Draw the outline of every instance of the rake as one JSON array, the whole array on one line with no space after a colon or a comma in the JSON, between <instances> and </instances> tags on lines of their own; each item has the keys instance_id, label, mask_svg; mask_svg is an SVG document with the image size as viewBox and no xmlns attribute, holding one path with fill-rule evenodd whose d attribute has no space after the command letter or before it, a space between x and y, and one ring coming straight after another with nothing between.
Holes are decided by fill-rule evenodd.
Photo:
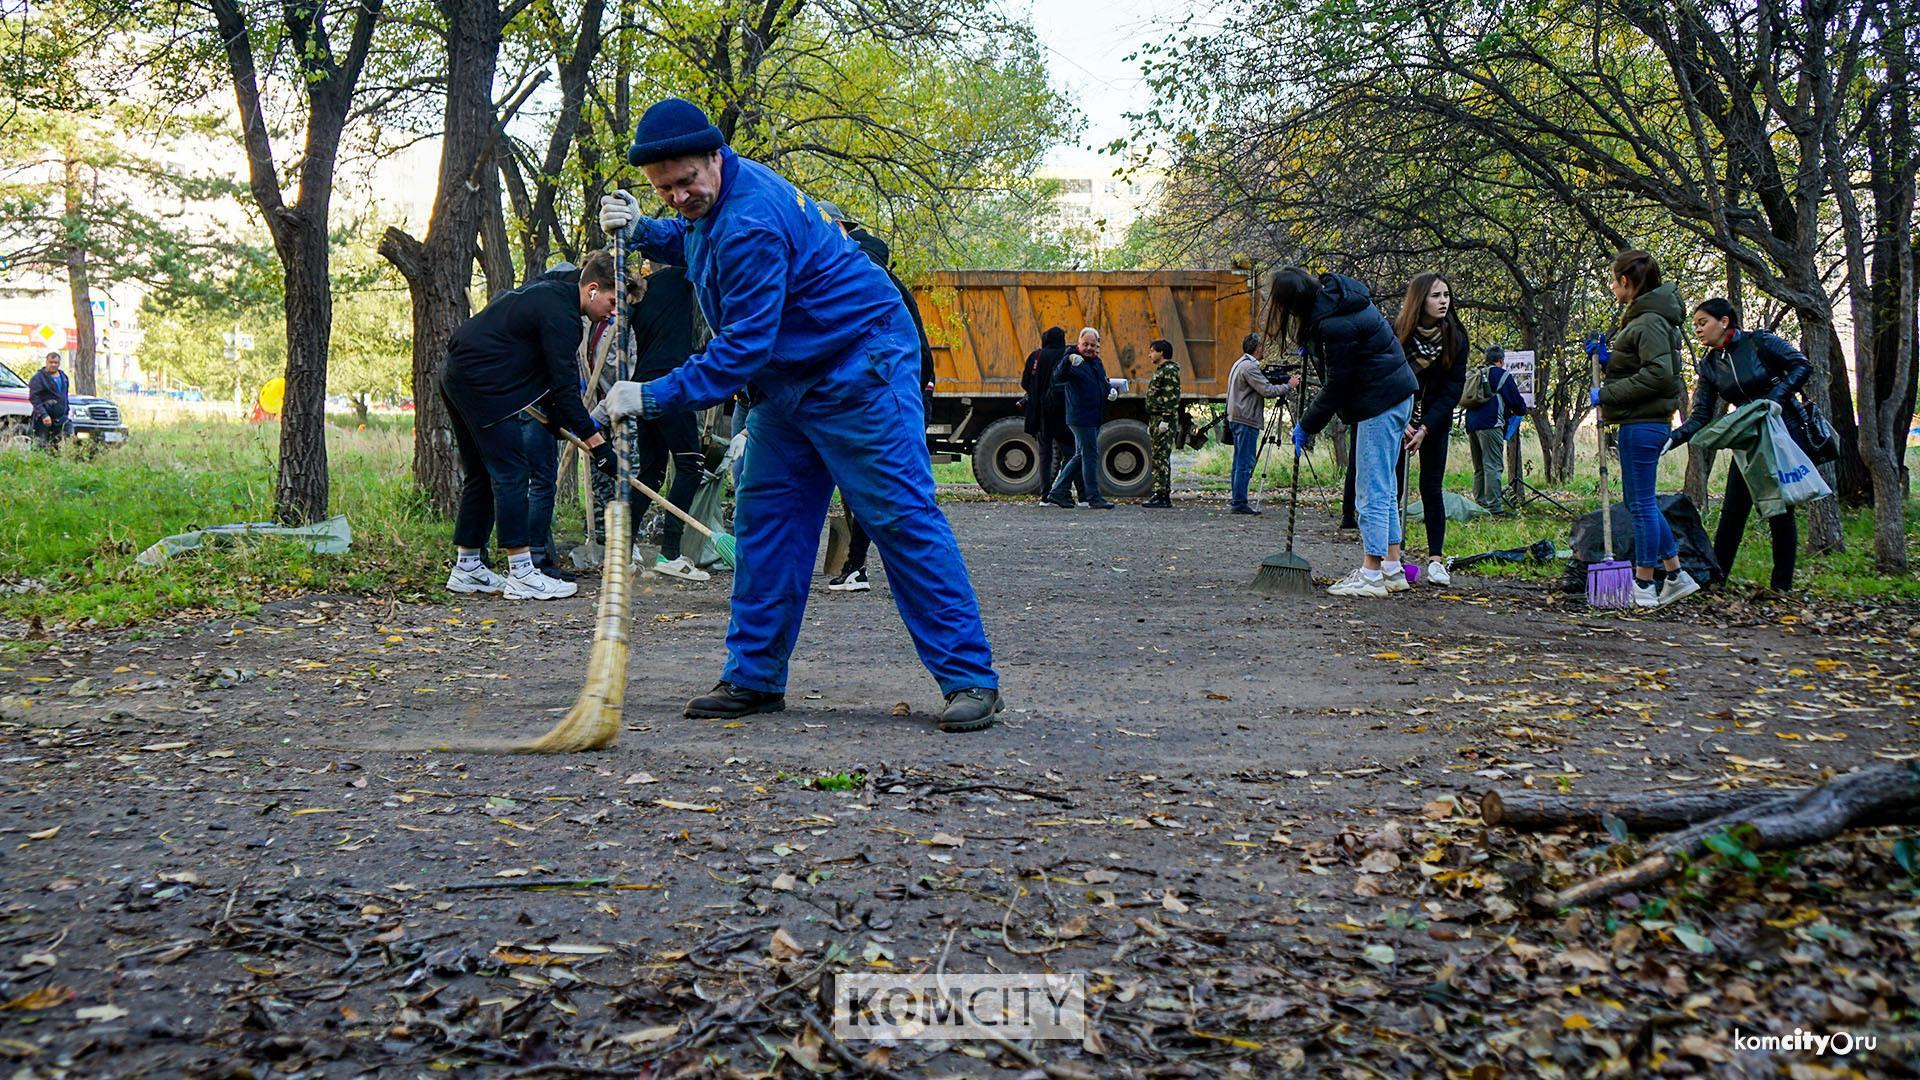
<instances>
[{"instance_id":1,"label":"rake","mask_svg":"<svg viewBox=\"0 0 1920 1080\"><path fill-rule=\"evenodd\" d=\"M1597 411L1595 418L1599 444L1599 477L1602 526L1603 560L1588 565L1586 597L1589 606L1601 609L1625 609L1633 606L1634 577L1632 564L1627 561L1616 561L1613 550L1611 524L1609 475L1604 425ZM1601 382L1601 369L1597 361L1594 366L1596 386Z\"/></svg>"},{"instance_id":2,"label":"rake","mask_svg":"<svg viewBox=\"0 0 1920 1080\"><path fill-rule=\"evenodd\" d=\"M625 475L625 483L707 539L729 569L737 569L737 539L726 532L716 532L690 514L676 506L658 492L631 475ZM583 440L573 433L556 428L564 439L586 454L591 454ZM539 422L546 423L546 419L539 409L530 407L526 410ZM626 550L623 546L615 546L609 532L608 551L614 553ZM627 464L623 455L621 459L621 473L627 473Z\"/></svg>"}]
</instances>

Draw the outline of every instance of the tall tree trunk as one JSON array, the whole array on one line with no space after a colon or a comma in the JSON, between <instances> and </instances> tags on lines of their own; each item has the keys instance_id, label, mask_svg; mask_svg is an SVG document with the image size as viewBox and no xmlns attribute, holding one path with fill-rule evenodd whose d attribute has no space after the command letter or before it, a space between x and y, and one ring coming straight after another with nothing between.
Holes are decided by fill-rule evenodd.
<instances>
[{"instance_id":1,"label":"tall tree trunk","mask_svg":"<svg viewBox=\"0 0 1920 1080\"><path fill-rule=\"evenodd\" d=\"M1837 432L1841 432L1842 464L1828 471L1838 476L1843 472L1849 445L1857 456L1858 430L1852 415L1850 395L1847 391L1844 364L1835 362L1838 358L1830 311L1798 309L1802 335L1802 347L1812 366L1812 373L1807 383L1808 395L1832 420ZM1835 483L1836 496L1817 500L1806 507L1808 527L1804 545L1810 554L1821 554L1844 550L1844 538L1839 510L1839 495L1842 489ZM1850 442L1844 430L1851 430L1855 434Z\"/></svg>"},{"instance_id":2,"label":"tall tree trunk","mask_svg":"<svg viewBox=\"0 0 1920 1080\"><path fill-rule=\"evenodd\" d=\"M77 338L71 373L74 389L79 394L92 396L96 393L96 354L97 334L91 305L84 195L78 150L70 142L64 161L65 228L67 239L65 257Z\"/></svg>"},{"instance_id":3,"label":"tall tree trunk","mask_svg":"<svg viewBox=\"0 0 1920 1080\"><path fill-rule=\"evenodd\" d=\"M470 314L469 292L484 210L483 193L494 189L487 181L503 123L496 115L491 94L502 37L502 14L497 0L439 0L445 24L448 74L438 186L425 241L416 241L396 228L389 228L378 249L408 280L413 309L413 383L415 402L415 479L437 511L451 516L457 506L460 478L448 415L439 390L441 366L451 334Z\"/></svg>"},{"instance_id":4,"label":"tall tree trunk","mask_svg":"<svg viewBox=\"0 0 1920 1080\"><path fill-rule=\"evenodd\" d=\"M313 214L290 215L277 243L285 270L285 318L287 349L278 472L275 491L276 517L287 523L310 523L324 518L328 511L330 480L325 434L325 396L332 314L326 210Z\"/></svg>"},{"instance_id":5,"label":"tall tree trunk","mask_svg":"<svg viewBox=\"0 0 1920 1080\"><path fill-rule=\"evenodd\" d=\"M498 169L487 169L483 186L481 211L480 262L487 286L489 300L515 287L517 283L507 226L501 199ZM526 268L529 279L538 272L530 263Z\"/></svg>"}]
</instances>

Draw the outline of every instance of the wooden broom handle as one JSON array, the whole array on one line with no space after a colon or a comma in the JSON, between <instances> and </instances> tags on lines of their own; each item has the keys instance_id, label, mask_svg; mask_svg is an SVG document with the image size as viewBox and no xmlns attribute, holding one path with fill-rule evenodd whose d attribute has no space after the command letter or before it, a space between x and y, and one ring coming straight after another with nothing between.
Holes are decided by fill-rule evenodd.
<instances>
[{"instance_id":1,"label":"wooden broom handle","mask_svg":"<svg viewBox=\"0 0 1920 1080\"><path fill-rule=\"evenodd\" d=\"M700 521L673 504L658 493L637 479L629 477L628 483L663 509L668 511L708 540L713 540L713 532ZM591 451L577 435L562 428L554 428L563 438L584 454L591 456ZM547 417L537 408L529 406L526 411L542 424L548 424Z\"/></svg>"}]
</instances>

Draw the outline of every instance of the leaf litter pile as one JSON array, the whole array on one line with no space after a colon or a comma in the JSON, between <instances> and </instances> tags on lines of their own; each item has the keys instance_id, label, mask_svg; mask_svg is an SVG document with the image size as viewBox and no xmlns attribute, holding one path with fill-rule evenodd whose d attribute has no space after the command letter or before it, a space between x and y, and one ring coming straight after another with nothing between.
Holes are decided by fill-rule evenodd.
<instances>
[{"instance_id":1,"label":"leaf litter pile","mask_svg":"<svg viewBox=\"0 0 1920 1080\"><path fill-rule=\"evenodd\" d=\"M499 621L501 608L385 610L343 601L284 608L245 624L183 625L171 636L64 639L0 675L6 859L0 870L0 1055L10 1076L1266 1077L1913 1076L1920 1000L1920 857L1912 828L1856 828L1804 850L1759 851L1735 830L1666 879L1579 909L1556 908L1554 893L1630 864L1655 840L1610 816L1540 831L1487 826L1479 797L1802 788L1857 766L1911 762L1920 743L1912 665L1916 612L1832 606L1817 613L1725 599L1690 622L1524 611L1535 599L1497 593L1405 604L1383 625L1353 626L1342 606L1315 609L1323 663L1372 680L1338 704L1299 701L1300 690L1195 674L1177 706L1048 718L1013 711L988 741L939 740L898 693L857 712L796 693L793 712L729 725L634 709L617 752L547 760L316 747L310 718L436 711L454 723L488 698L525 692L449 652L462 634L531 655L577 638L577 627ZM836 974L1084 972L1091 1034L1085 1042L851 1042L832 1035L825 995ZM684 615L639 628L656 649L709 637L724 598L699 597ZM1875 1038L1849 1053L1743 1049L1735 1035L1786 1036L1798 1030ZM1499 633L1516 618L1558 628L1522 643ZM692 685L708 658L694 656L663 694Z\"/></svg>"}]
</instances>

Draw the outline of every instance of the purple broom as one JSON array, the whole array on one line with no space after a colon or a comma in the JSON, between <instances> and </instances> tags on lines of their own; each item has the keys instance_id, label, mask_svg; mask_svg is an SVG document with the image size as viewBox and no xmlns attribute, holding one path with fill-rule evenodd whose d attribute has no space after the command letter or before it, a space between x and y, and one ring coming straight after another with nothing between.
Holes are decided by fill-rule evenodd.
<instances>
[{"instance_id":1,"label":"purple broom","mask_svg":"<svg viewBox=\"0 0 1920 1080\"><path fill-rule=\"evenodd\" d=\"M1634 575L1631 562L1615 560L1612 545L1608 456L1602 418L1596 410L1595 419L1600 451L1599 472L1603 538L1603 561L1588 564L1586 597L1589 606L1599 609L1627 609L1633 606ZM1600 381L1601 366L1595 362L1596 387Z\"/></svg>"}]
</instances>

